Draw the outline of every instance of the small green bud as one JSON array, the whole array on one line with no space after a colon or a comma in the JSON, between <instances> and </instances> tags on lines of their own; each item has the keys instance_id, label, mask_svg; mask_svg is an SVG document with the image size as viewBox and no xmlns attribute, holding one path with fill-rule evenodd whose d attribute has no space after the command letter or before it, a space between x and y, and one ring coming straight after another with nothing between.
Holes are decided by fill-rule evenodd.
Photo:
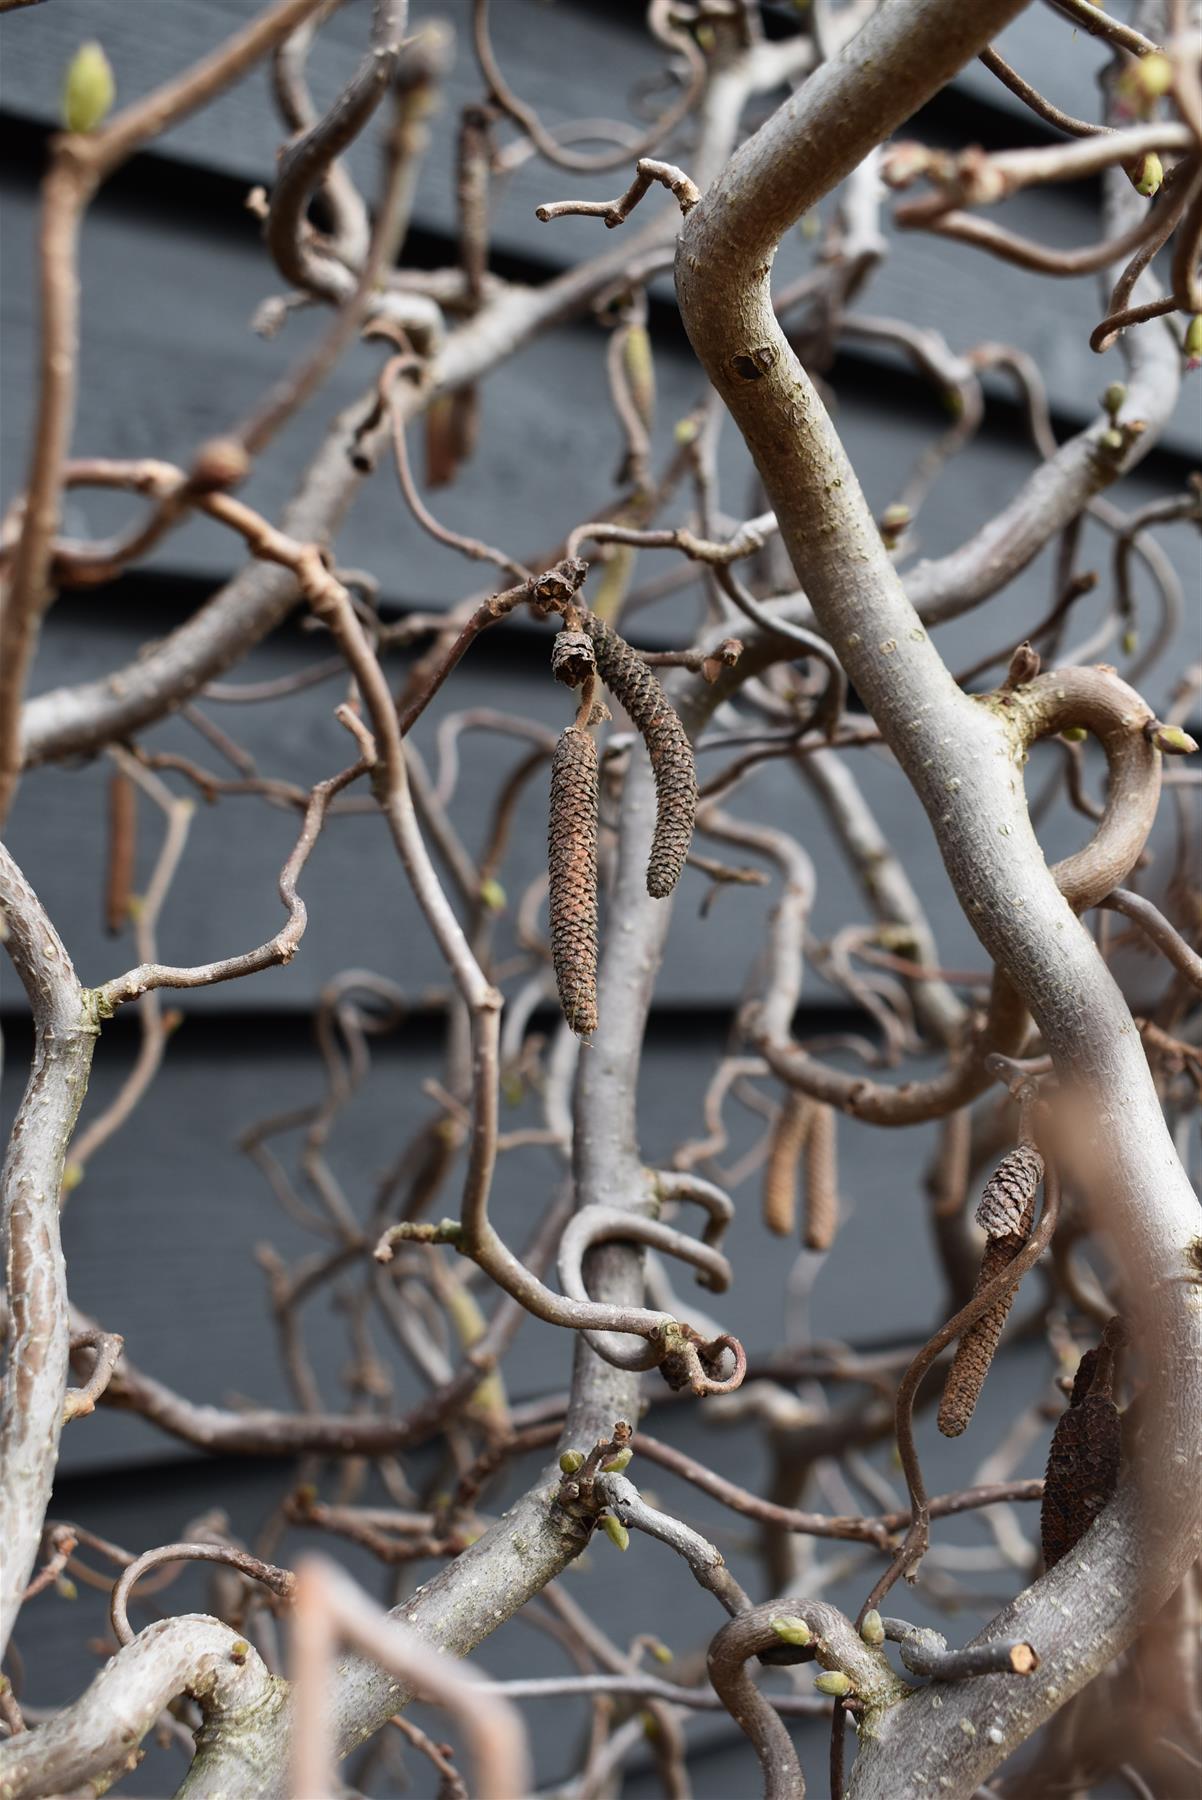
<instances>
[{"instance_id":1,"label":"small green bud","mask_svg":"<svg viewBox=\"0 0 1202 1800\"><path fill-rule=\"evenodd\" d=\"M1136 61L1130 62L1117 83L1116 93L1122 112L1128 116L1150 117L1158 100L1169 90L1173 79L1173 66L1171 60L1161 52L1155 50Z\"/></svg>"},{"instance_id":2,"label":"small green bud","mask_svg":"<svg viewBox=\"0 0 1202 1800\"><path fill-rule=\"evenodd\" d=\"M699 427L696 418L689 416L678 421L674 428L674 439L677 444L682 447L691 443L697 438Z\"/></svg>"},{"instance_id":3,"label":"small green bud","mask_svg":"<svg viewBox=\"0 0 1202 1800\"><path fill-rule=\"evenodd\" d=\"M1190 321L1185 334L1185 352L1191 368L1197 367L1202 360L1202 314L1195 314Z\"/></svg>"},{"instance_id":4,"label":"small green bud","mask_svg":"<svg viewBox=\"0 0 1202 1800\"><path fill-rule=\"evenodd\" d=\"M870 1645L877 1646L883 1642L885 1637L884 1627L879 1611L871 1608L865 1615L860 1627L860 1634L863 1640Z\"/></svg>"},{"instance_id":5,"label":"small green bud","mask_svg":"<svg viewBox=\"0 0 1202 1800\"><path fill-rule=\"evenodd\" d=\"M1136 66L1133 74L1142 92L1151 99L1157 99L1167 93L1173 83L1173 65L1171 59L1162 52L1154 51L1144 56Z\"/></svg>"},{"instance_id":6,"label":"small green bud","mask_svg":"<svg viewBox=\"0 0 1202 1800\"><path fill-rule=\"evenodd\" d=\"M1124 383L1116 381L1108 385L1101 397L1101 404L1112 420L1116 420L1127 398L1127 390Z\"/></svg>"},{"instance_id":7,"label":"small green bud","mask_svg":"<svg viewBox=\"0 0 1202 1800\"><path fill-rule=\"evenodd\" d=\"M115 96L115 84L111 66L101 45L94 40L81 45L67 68L62 95L62 118L67 131L86 132L94 130L103 120L111 109Z\"/></svg>"},{"instance_id":8,"label":"small green bud","mask_svg":"<svg viewBox=\"0 0 1202 1800\"><path fill-rule=\"evenodd\" d=\"M250 1650L248 1642L242 1639L237 1639L230 1647L230 1658L237 1664L245 1664Z\"/></svg>"},{"instance_id":9,"label":"small green bud","mask_svg":"<svg viewBox=\"0 0 1202 1800\"><path fill-rule=\"evenodd\" d=\"M821 221L816 212L811 209L803 214L799 222L799 228L803 239L811 241L818 237L821 229Z\"/></svg>"},{"instance_id":10,"label":"small green bud","mask_svg":"<svg viewBox=\"0 0 1202 1800\"><path fill-rule=\"evenodd\" d=\"M620 1551L626 1551L629 1545L629 1532L626 1526L613 1514L607 1513L601 1518L601 1523L608 1537Z\"/></svg>"},{"instance_id":11,"label":"small green bud","mask_svg":"<svg viewBox=\"0 0 1202 1800\"><path fill-rule=\"evenodd\" d=\"M602 1472L618 1474L624 1471L633 1459L633 1450L628 1446L624 1446L610 1459L602 1464Z\"/></svg>"},{"instance_id":12,"label":"small green bud","mask_svg":"<svg viewBox=\"0 0 1202 1800\"><path fill-rule=\"evenodd\" d=\"M1138 633L1133 629L1129 629L1122 634L1121 647L1124 655L1133 656L1138 648Z\"/></svg>"},{"instance_id":13,"label":"small green bud","mask_svg":"<svg viewBox=\"0 0 1202 1800\"><path fill-rule=\"evenodd\" d=\"M1121 454L1125 447L1125 441L1123 432L1115 428L1111 428L1102 433L1100 440L1101 446L1110 453Z\"/></svg>"},{"instance_id":14,"label":"small green bud","mask_svg":"<svg viewBox=\"0 0 1202 1800\"><path fill-rule=\"evenodd\" d=\"M878 527L883 541L888 548L893 548L910 525L912 517L910 507L901 503L893 503L884 510L878 522Z\"/></svg>"},{"instance_id":15,"label":"small green bud","mask_svg":"<svg viewBox=\"0 0 1202 1800\"><path fill-rule=\"evenodd\" d=\"M507 903L505 890L500 882L492 878L487 878L480 885L479 896L482 904L491 912L498 913L503 912Z\"/></svg>"},{"instance_id":16,"label":"small green bud","mask_svg":"<svg viewBox=\"0 0 1202 1800\"><path fill-rule=\"evenodd\" d=\"M804 1620L794 1615L783 1615L771 1620L772 1630L781 1641L790 1645L803 1646L810 1643L812 1635L808 1626Z\"/></svg>"},{"instance_id":17,"label":"small green bud","mask_svg":"<svg viewBox=\"0 0 1202 1800\"><path fill-rule=\"evenodd\" d=\"M819 1692L839 1699L851 1692L853 1684L850 1679L843 1671L825 1671L815 1678L815 1687Z\"/></svg>"},{"instance_id":18,"label":"small green bud","mask_svg":"<svg viewBox=\"0 0 1202 1800\"><path fill-rule=\"evenodd\" d=\"M55 1583L56 1591L61 1598L68 1601L75 1601L78 1597L78 1590L74 1581L66 1577L60 1576Z\"/></svg>"},{"instance_id":19,"label":"small green bud","mask_svg":"<svg viewBox=\"0 0 1202 1800\"><path fill-rule=\"evenodd\" d=\"M1152 743L1165 754L1188 755L1195 753L1198 749L1198 745L1191 735L1178 726L1170 726L1157 722L1151 730Z\"/></svg>"},{"instance_id":20,"label":"small green bud","mask_svg":"<svg viewBox=\"0 0 1202 1800\"><path fill-rule=\"evenodd\" d=\"M84 1167L77 1162L67 1162L64 1167L61 1186L63 1193L71 1192L83 1181L85 1173Z\"/></svg>"},{"instance_id":21,"label":"small green bud","mask_svg":"<svg viewBox=\"0 0 1202 1800\"><path fill-rule=\"evenodd\" d=\"M1164 179L1163 163L1155 152L1149 152L1133 165L1130 175L1135 189L1142 197L1151 198L1159 191Z\"/></svg>"},{"instance_id":22,"label":"small green bud","mask_svg":"<svg viewBox=\"0 0 1202 1800\"><path fill-rule=\"evenodd\" d=\"M515 1107L521 1104L524 1096L524 1086L520 1073L511 1072L502 1077L500 1088L502 1097L506 1106Z\"/></svg>"},{"instance_id":23,"label":"small green bud","mask_svg":"<svg viewBox=\"0 0 1202 1800\"><path fill-rule=\"evenodd\" d=\"M1085 728L1078 726L1064 728L1059 735L1066 742L1074 743L1083 741L1088 734Z\"/></svg>"},{"instance_id":24,"label":"small green bud","mask_svg":"<svg viewBox=\"0 0 1202 1800\"><path fill-rule=\"evenodd\" d=\"M651 1654L656 1661L662 1664L671 1663L674 1659L674 1652L665 1644L658 1641L649 1646Z\"/></svg>"},{"instance_id":25,"label":"small green bud","mask_svg":"<svg viewBox=\"0 0 1202 1800\"><path fill-rule=\"evenodd\" d=\"M575 1474L583 1465L586 1459L583 1453L577 1449L569 1449L561 1453L558 1460L561 1471L567 1475Z\"/></svg>"}]
</instances>

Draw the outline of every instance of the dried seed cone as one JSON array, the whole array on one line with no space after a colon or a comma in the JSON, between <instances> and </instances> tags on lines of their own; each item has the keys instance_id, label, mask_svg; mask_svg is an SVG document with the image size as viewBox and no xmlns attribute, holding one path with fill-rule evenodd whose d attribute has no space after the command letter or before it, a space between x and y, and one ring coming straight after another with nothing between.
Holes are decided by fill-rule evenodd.
<instances>
[{"instance_id":1,"label":"dried seed cone","mask_svg":"<svg viewBox=\"0 0 1202 1800\"><path fill-rule=\"evenodd\" d=\"M961 1335L944 1387L938 1415L939 1431L948 1438L961 1435L970 1422L1017 1290L1012 1289ZM987 1238L974 1290L978 1294L1017 1257L1030 1233L1034 1217L1034 1183L1015 1231Z\"/></svg>"},{"instance_id":2,"label":"dried seed cone","mask_svg":"<svg viewBox=\"0 0 1202 1800\"><path fill-rule=\"evenodd\" d=\"M1121 1417L1112 1399L1093 1393L1069 1408L1058 1422L1049 1451L1040 1521L1042 1547L1046 1568L1052 1567L1078 1543L1115 1491L1119 1477L1121 1448Z\"/></svg>"},{"instance_id":3,"label":"dried seed cone","mask_svg":"<svg viewBox=\"0 0 1202 1800\"><path fill-rule=\"evenodd\" d=\"M560 1000L567 1023L578 1035L588 1035L597 1025L597 834L599 799L598 761L595 742L587 732L570 727L562 733L552 759L549 825L549 907L552 957Z\"/></svg>"},{"instance_id":4,"label":"dried seed cone","mask_svg":"<svg viewBox=\"0 0 1202 1800\"><path fill-rule=\"evenodd\" d=\"M839 1214L837 1156L837 1114L829 1104L814 1102L811 1124L805 1146L805 1205L803 1225L803 1242L812 1251L829 1251L836 1235Z\"/></svg>"},{"instance_id":5,"label":"dried seed cone","mask_svg":"<svg viewBox=\"0 0 1202 1800\"><path fill-rule=\"evenodd\" d=\"M602 620L592 613L585 615L584 626L592 640L599 674L644 738L651 761L657 795L657 819L647 871L647 889L653 897L661 898L671 894L683 868L692 838L697 796L695 766L691 744L658 679L629 645Z\"/></svg>"},{"instance_id":6,"label":"dried seed cone","mask_svg":"<svg viewBox=\"0 0 1202 1800\"><path fill-rule=\"evenodd\" d=\"M558 632L552 643L551 660L552 671L556 680L572 688L577 688L595 670L595 655L591 641L586 633L565 628Z\"/></svg>"},{"instance_id":7,"label":"dried seed cone","mask_svg":"<svg viewBox=\"0 0 1202 1800\"><path fill-rule=\"evenodd\" d=\"M1032 1145L1020 1145L1005 1156L983 1190L976 1212L976 1221L990 1239L1020 1234L1024 1241L1030 1230L1030 1222L1023 1224L1044 1173L1043 1158Z\"/></svg>"},{"instance_id":8,"label":"dried seed cone","mask_svg":"<svg viewBox=\"0 0 1202 1800\"><path fill-rule=\"evenodd\" d=\"M810 1128L812 1109L808 1096L791 1089L786 1096L774 1124L765 1171L763 1194L763 1219L766 1227L778 1236L792 1236L796 1223L799 1160Z\"/></svg>"}]
</instances>

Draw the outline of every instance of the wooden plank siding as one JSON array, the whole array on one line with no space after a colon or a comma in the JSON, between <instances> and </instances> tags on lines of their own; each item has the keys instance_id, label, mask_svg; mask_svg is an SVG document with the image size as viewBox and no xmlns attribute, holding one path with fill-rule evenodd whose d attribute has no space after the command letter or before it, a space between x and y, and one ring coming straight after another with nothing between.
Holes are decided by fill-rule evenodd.
<instances>
[{"instance_id":1,"label":"wooden plank siding","mask_svg":"<svg viewBox=\"0 0 1202 1800\"><path fill-rule=\"evenodd\" d=\"M440 1071L443 967L376 816L334 821L303 876L310 926L293 964L170 1000L183 1014L153 1094L69 1199L63 1229L73 1299L125 1339L136 1362L197 1401L290 1403L255 1247L268 1239L290 1260L313 1246L281 1213L236 1139L254 1119L321 1094L323 1070L308 1021L324 984L352 963L400 982L413 1005L401 1027L373 1045L373 1070L337 1130L330 1160L360 1216L407 1134L433 1110L420 1081ZM243 199L272 176L281 135L260 72L123 169L91 207L83 239L83 374L74 442L77 453L180 458L244 413L324 322L301 313L270 343L250 331L252 313L279 285ZM248 16L249 0L53 0L0 20L0 463L6 502L25 479L37 338L33 258L38 184L66 63L83 37L103 40L126 100L192 61ZM621 444L605 391L605 333L588 320L557 329L488 377L479 452L435 503L445 521L531 559L612 498ZM1087 350L1100 307L1094 281L1040 282L961 246L888 228L889 253L864 306L939 330L956 351L993 337L1016 343L1043 367L1060 437L1080 427L1120 363ZM810 1303L815 1338L917 1342L941 1303L921 1187L934 1129L894 1133L840 1124L845 1222ZM685 873L648 1034L639 1116L649 1163L698 1130L703 1089L726 1045L730 1013L756 978L764 924L778 887L725 889L702 917L707 881ZM141 1551L219 1504L248 1539L264 1524L291 1475L283 1464L211 1463L135 1419L102 1410L66 1430L54 1511ZM229 535L193 521L112 587L60 598L44 629L31 692L103 677L181 621L242 565ZM633 0L496 0L494 33L501 66L550 123L576 114L631 117L631 89L661 66ZM249 947L278 929L277 873L296 835L295 816L249 798L199 806L159 936L163 958L195 962ZM134 960L130 937L109 938L101 915L107 765L103 759L28 774L6 835L89 982ZM872 505L882 510L947 416L896 355L845 345L831 374L839 425ZM446 607L489 583L484 573L420 534L383 465L338 536L339 561L375 574L387 616ZM661 1547L636 1540L617 1580L608 1544L568 1583L620 1642L647 1628L680 1650L714 1627L712 1602ZM945 473L921 515L916 552L936 557L969 538L1034 467L1013 395L990 379L986 423L975 445ZM558 730L572 709L547 672L548 631L517 619L480 640L413 738L436 769L438 723L453 711L495 703ZM539 200L616 192L621 173L588 180L528 162L499 187L494 214L495 267L520 281L541 281L600 248L597 221L535 222ZM277 705L206 710L238 735L263 773L309 783L347 760L336 682ZM866 750L852 766L899 846L951 967L984 967L908 785L886 753ZM419 186L408 254L417 267L443 267L454 258L453 141L461 105L481 97L468 37L469 0L412 9L454 21L459 46ZM820 940L867 910L810 790L786 762L768 762L740 793L747 816L786 822L814 858L820 876L812 929ZM784 1336L782 1247L761 1229L755 1176L738 1191L731 1294L703 1303L760 1354ZM49 1592L33 1604L17 1632L36 1704L69 1700L96 1667L84 1641L105 1631L103 1596L84 1590L75 1606ZM1102 49L1043 7L1031 7L1000 40L1003 53L1069 110L1090 116ZM920 117L914 134L948 145L1046 142L1049 134L985 70L972 67ZM380 353L360 346L247 482L247 498L277 517L334 411L372 381ZM993 604L939 629L951 666L965 667L1047 613L1054 574L1044 554ZM701 380L663 281L652 292L661 459ZM1099 188L1090 184L1027 193L997 216L1049 244L1086 244L1099 234ZM509 1241L519 1244L562 1176L552 1152L527 1148L501 1158L493 1210ZM467 739L453 818L469 850L481 844L499 785L523 752L515 743ZM1130 510L1181 486L1197 453L1197 377L1162 442L1117 496ZM545 864L545 775L526 788L501 877L511 904L496 941L513 948L512 905ZM366 41L369 0L351 0L319 33L310 66L319 103L335 93ZM749 1761L724 1720L692 1725L694 1793L729 1800ZM647 1484L755 1580L742 1523L657 1470ZM512 1395L525 1399L567 1376L565 1338L529 1320L505 1369ZM0 968L1 1126L12 1118L28 1066L24 1004L6 960ZM532 1710L540 1782L559 1777L576 1754L587 1712L575 1703ZM476 1661L497 1674L562 1672L561 1652L518 1622L488 1641ZM332 1406L348 1356L344 1316L323 1296L307 1316L312 1362ZM1000 1417L1034 1401L1046 1386L1046 1359L1036 1346L1008 1352L990 1377ZM83 1121L101 1110L131 1066L137 1025L124 1016L104 1033ZM323 650L293 619L231 677L254 680L301 668ZM651 649L693 641L696 589L635 617L630 636ZM1072 643L1085 638L1110 606L1109 538L1088 524L1081 559L1102 581L1074 612ZM809 966L798 1027L807 1035L865 1024ZM923 1433L924 1464L935 1491L970 1478L983 1443L939 1439ZM730 427L720 441L721 504L734 517L755 506L747 458ZM92 536L129 516L125 503L92 491L68 496L67 529ZM1175 526L1160 535L1195 614L1202 570L1196 531ZM154 1749L121 1791L169 1794L183 1771L178 1752ZM734 1427L718 1440L724 1466L762 1486L762 1438ZM215 766L214 751L176 717L145 733L144 743ZM654 1430L702 1455L706 1430L689 1404L657 1408ZM1090 827L1059 801L1040 830L1051 856L1081 843ZM204 1603L204 1577L193 1570L155 1601L166 1611ZM1157 705L1180 673L1181 639L1142 682ZM800 1733L808 1778L825 1791L826 1730ZM815 248L795 232L778 260L782 284L806 266ZM146 881L161 827L142 806L137 877ZM400 1405L418 1396L406 1362L380 1341ZM761 1123L732 1106L731 1161L750 1146ZM372 143L355 146L349 163L370 196L377 161ZM782 0L764 7L769 32L792 29L796 12ZM415 1485L440 1474L432 1450L411 1459ZM980 1544L980 1525L952 1521L948 1541ZM623 1791L634 1800L659 1791L644 1770ZM433 1795L424 1765L413 1762L411 1796ZM1140 628L1152 635L1155 607L1140 582ZM338 1545L339 1559L383 1590L364 1563ZM830 1597L859 1601L863 1569ZM1168 874L1163 834L1147 890ZM1032 757L1033 791L1055 752ZM645 552L639 579L667 565ZM1019 1473L1042 1468L1041 1442Z\"/></svg>"}]
</instances>

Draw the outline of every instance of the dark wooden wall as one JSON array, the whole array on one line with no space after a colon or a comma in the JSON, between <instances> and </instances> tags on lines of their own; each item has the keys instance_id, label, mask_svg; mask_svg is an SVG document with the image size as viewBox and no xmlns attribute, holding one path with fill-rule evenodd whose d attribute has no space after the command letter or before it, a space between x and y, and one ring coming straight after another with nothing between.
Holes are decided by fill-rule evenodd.
<instances>
[{"instance_id":1,"label":"dark wooden wall","mask_svg":"<svg viewBox=\"0 0 1202 1800\"><path fill-rule=\"evenodd\" d=\"M353 817L331 827L303 880L312 923L291 966L180 999L184 1017L149 1105L96 1161L68 1206L65 1233L73 1298L124 1336L135 1360L198 1400L287 1401L254 1248L267 1238L287 1257L306 1248L235 1143L252 1120L322 1091L308 1020L322 984L351 963L398 981L415 1004L403 1027L377 1047L374 1071L338 1135L332 1160L349 1193L360 1198L430 1106L418 1084L437 1067L441 1029L422 998L444 975L375 821ZM238 416L292 359L317 322L300 315L271 343L248 328L255 307L278 288L243 197L271 177L279 136L260 73L122 170L90 210L83 243L83 376L74 446L79 453L180 458ZM39 175L66 62L83 36L102 38L127 98L189 62L248 13L248 0L53 0L3 20L1 316L3 493L21 487L32 407L37 312L32 259ZM499 369L484 386L482 448L437 507L448 522L531 558L609 498L621 445L605 395L603 334L582 323L561 328ZM1098 303L1092 282L1038 283L963 247L895 231L867 305L941 330L955 350L1000 337L1039 360L1062 436L1083 423L1118 364L1087 349ZM818 1336L907 1341L927 1327L940 1290L917 1199L930 1133L885 1134L844 1130L844 1186L852 1212L814 1294L810 1321ZM650 1034L642 1108L648 1158L664 1156L698 1124L700 1097L753 967L772 890L726 891L702 918L703 883L689 875L680 896ZM179 1535L186 1519L219 1502L250 1535L287 1482L284 1469L206 1463L138 1421L103 1412L67 1431L56 1511L140 1549ZM277 928L276 874L294 836L294 819L250 799L199 809L160 937L164 957L193 962L251 945ZM197 522L112 588L61 599L48 622L32 685L36 693L115 670L185 616L236 567L226 535ZM500 0L494 33L503 67L548 118L626 114L631 86L656 66L633 4ZM40 768L25 781L8 836L88 980L103 980L133 955L101 929L104 765ZM833 372L839 420L873 506L884 507L946 420L934 398L893 355L847 346ZM445 606L473 589L475 572L419 534L384 471L362 496L338 544L341 561L374 572L390 612ZM986 427L922 512L919 550L934 556L962 542L1021 482L1033 463L1012 394L991 383ZM616 1633L650 1629L683 1646L713 1622L683 1570L653 1546L636 1545L615 1581L605 1546L573 1581ZM482 640L416 742L432 764L439 716L492 701L555 726L567 718L563 696L545 677L546 634L519 622ZM536 223L538 200L613 189L528 163L506 183L495 212L495 267L534 282L598 248L595 222ZM887 758L870 752L859 767L866 793L901 843L950 965L981 964L905 782ZM460 46L421 181L408 255L431 268L453 259L452 145L459 105L479 95L461 0L434 9L455 20ZM264 772L311 781L346 751L327 688L302 700L238 712L232 723ZM19 1633L32 1701L67 1700L95 1664L82 1644L104 1628L99 1595L68 1602L48 1594L32 1605ZM793 774L772 763L745 789L748 814L787 821L819 866L818 936L863 911L812 796ZM972 68L917 121L922 136L950 144L1039 142L1041 128L982 68ZM782 1265L747 1190L732 1249L738 1280L721 1317L757 1351L772 1348L782 1314ZM1100 51L1039 7L1006 33L1007 54L1069 109L1089 114ZM247 497L275 514L335 410L369 381L378 358L360 349L254 475ZM1052 571L1043 556L993 605L943 629L940 640L955 667L1008 640L1047 611ZM662 283L652 299L662 447L699 394L698 374ZM1098 191L1086 186L1036 191L1005 210L1016 227L1061 245L1098 235ZM1197 389L1121 498L1130 507L1181 485L1197 440ZM547 1152L505 1158L496 1188L499 1223L519 1237L558 1176ZM366 0L353 0L323 29L311 63L319 99L332 95L361 52ZM455 816L467 845L479 844L497 783L519 752L490 744L487 756L465 762ZM533 1322L524 1329L509 1374L513 1394L537 1394L566 1377L565 1340ZM731 1795L748 1770L725 1727L697 1726L696 1792ZM523 801L503 881L516 897L544 859L541 783ZM478 1660L495 1671L553 1672L557 1653L520 1623L488 1642ZM543 1779L567 1769L583 1709L534 1710ZM26 1046L19 991L3 967L6 1119L21 1089ZM337 1312L316 1302L308 1339L331 1404L346 1345ZM88 1109L100 1109L128 1066L136 1034L125 1019L104 1033ZM251 656L239 675L277 674L312 657L312 641L290 626ZM1046 1373L1038 1355L1014 1354L996 1376L1000 1405L1034 1397ZM720 453L724 505L735 515L751 504L747 465L729 429ZM687 642L692 614L688 595L646 616L646 644ZM1163 540L1187 588L1197 655L1198 544L1179 527ZM71 495L67 523L74 534L103 532L119 515L106 495ZM653 1484L689 1517L710 1523L738 1562L740 1533L666 1478ZM1110 602L1107 544L1088 527L1086 556L1103 570L1097 598L1080 606L1076 639ZM840 995L806 973L811 1024L847 1026ZM936 1483L968 1475L981 1447L929 1446ZM742 1429L720 1440L741 1475L754 1480L759 1450ZM153 1752L130 1791L170 1791L171 1755ZM152 747L203 751L187 724L169 721L146 735ZM1082 821L1058 810L1046 829L1057 854L1081 837ZM1144 681L1154 703L1180 668L1181 644ZM779 259L782 281L801 268L810 248L797 233ZM203 1604L203 1583L188 1575L162 1601ZM358 145L350 165L371 192L372 148ZM663 1428L693 1443L696 1422L682 1409ZM144 876L156 847L148 825L139 853ZM790 8L768 7L769 29L786 29Z\"/></svg>"}]
</instances>

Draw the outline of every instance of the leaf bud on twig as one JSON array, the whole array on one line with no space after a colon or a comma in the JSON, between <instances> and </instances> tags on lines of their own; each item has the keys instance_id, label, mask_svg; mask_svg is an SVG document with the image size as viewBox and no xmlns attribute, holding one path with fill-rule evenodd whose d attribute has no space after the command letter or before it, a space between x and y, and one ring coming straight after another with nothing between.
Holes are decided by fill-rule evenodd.
<instances>
[{"instance_id":1,"label":"leaf bud on twig","mask_svg":"<svg viewBox=\"0 0 1202 1800\"><path fill-rule=\"evenodd\" d=\"M1116 421L1127 398L1127 389L1124 383L1115 381L1109 384L1101 396L1101 404L1112 421Z\"/></svg>"},{"instance_id":2,"label":"leaf bud on twig","mask_svg":"<svg viewBox=\"0 0 1202 1800\"><path fill-rule=\"evenodd\" d=\"M853 1683L846 1673L836 1670L823 1672L815 1678L815 1688L823 1694L841 1699L852 1691Z\"/></svg>"},{"instance_id":3,"label":"leaf bud on twig","mask_svg":"<svg viewBox=\"0 0 1202 1800\"><path fill-rule=\"evenodd\" d=\"M1142 197L1151 198L1158 192L1163 183L1164 175L1163 165L1160 157L1154 152L1149 152L1135 161L1127 171L1135 189Z\"/></svg>"},{"instance_id":4,"label":"leaf bud on twig","mask_svg":"<svg viewBox=\"0 0 1202 1800\"><path fill-rule=\"evenodd\" d=\"M1202 314L1194 314L1186 330L1184 347L1188 366L1192 370L1202 364Z\"/></svg>"},{"instance_id":5,"label":"leaf bud on twig","mask_svg":"<svg viewBox=\"0 0 1202 1800\"><path fill-rule=\"evenodd\" d=\"M628 1529L613 1513L606 1513L602 1517L600 1522L606 1534L619 1550L625 1552L628 1548L630 1539Z\"/></svg>"},{"instance_id":6,"label":"leaf bud on twig","mask_svg":"<svg viewBox=\"0 0 1202 1800\"><path fill-rule=\"evenodd\" d=\"M1197 741L1179 726L1165 724L1159 721L1153 721L1147 729L1150 740L1163 754L1188 755L1195 753L1198 749Z\"/></svg>"},{"instance_id":7,"label":"leaf bud on twig","mask_svg":"<svg viewBox=\"0 0 1202 1800\"><path fill-rule=\"evenodd\" d=\"M812 1634L804 1619L794 1615L783 1615L771 1620L771 1627L776 1636L784 1643L796 1646L805 1646L811 1642Z\"/></svg>"},{"instance_id":8,"label":"leaf bud on twig","mask_svg":"<svg viewBox=\"0 0 1202 1800\"><path fill-rule=\"evenodd\" d=\"M67 68L62 95L62 117L65 128L72 132L90 132L100 125L112 107L116 91L112 68L102 46L97 41L87 41L80 46Z\"/></svg>"}]
</instances>

